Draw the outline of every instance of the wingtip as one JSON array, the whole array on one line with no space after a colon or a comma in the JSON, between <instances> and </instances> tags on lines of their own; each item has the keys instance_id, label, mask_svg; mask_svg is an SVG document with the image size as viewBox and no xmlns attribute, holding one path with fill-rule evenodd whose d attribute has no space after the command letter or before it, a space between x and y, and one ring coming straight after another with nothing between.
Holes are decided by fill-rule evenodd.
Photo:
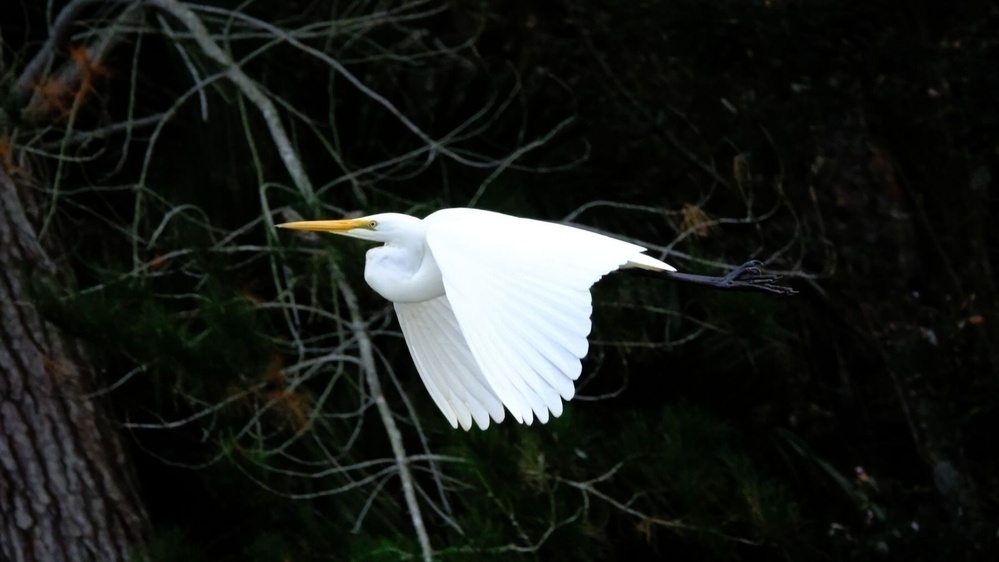
<instances>
[{"instance_id":1,"label":"wingtip","mask_svg":"<svg viewBox=\"0 0 999 562\"><path fill-rule=\"evenodd\" d=\"M660 260L654 258L646 254L639 253L630 257L623 267L632 267L654 271L677 272L675 267Z\"/></svg>"}]
</instances>

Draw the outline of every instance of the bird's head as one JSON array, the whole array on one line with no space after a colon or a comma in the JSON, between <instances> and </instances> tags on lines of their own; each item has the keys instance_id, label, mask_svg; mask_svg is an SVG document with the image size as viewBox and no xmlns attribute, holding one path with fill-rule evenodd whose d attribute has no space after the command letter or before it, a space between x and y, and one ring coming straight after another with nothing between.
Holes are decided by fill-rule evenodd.
<instances>
[{"instance_id":1,"label":"bird's head","mask_svg":"<svg viewBox=\"0 0 999 562\"><path fill-rule=\"evenodd\" d=\"M375 242L390 243L413 238L412 234L422 230L422 221L412 216L395 213L384 213L351 219L307 221L290 222L276 225L277 227L296 230L328 232Z\"/></svg>"}]
</instances>

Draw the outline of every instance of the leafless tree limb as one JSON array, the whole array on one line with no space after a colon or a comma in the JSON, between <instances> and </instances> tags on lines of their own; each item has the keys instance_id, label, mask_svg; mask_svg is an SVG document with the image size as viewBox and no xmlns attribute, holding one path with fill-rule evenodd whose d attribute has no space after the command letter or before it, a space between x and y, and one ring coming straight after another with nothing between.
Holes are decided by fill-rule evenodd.
<instances>
[{"instance_id":1,"label":"leafless tree limb","mask_svg":"<svg viewBox=\"0 0 999 562\"><path fill-rule=\"evenodd\" d=\"M391 444L403 490L404 497L419 541L425 562L432 562L433 552L416 495L414 481L408 462L401 434L395 422L393 413L385 398L378 375L371 342L366 332L366 323L355 294L349 284L341 280L337 284L347 306L352 324L351 328L357 338L362 366L368 385L371 390L383 424ZM340 276L339 271L335 271L335 275Z\"/></svg>"}]
</instances>

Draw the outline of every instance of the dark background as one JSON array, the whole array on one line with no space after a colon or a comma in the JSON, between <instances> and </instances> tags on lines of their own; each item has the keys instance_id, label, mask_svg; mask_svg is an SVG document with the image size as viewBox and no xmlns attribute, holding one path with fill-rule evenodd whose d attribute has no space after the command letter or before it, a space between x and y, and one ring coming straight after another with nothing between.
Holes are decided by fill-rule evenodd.
<instances>
[{"instance_id":1,"label":"dark background","mask_svg":"<svg viewBox=\"0 0 999 562\"><path fill-rule=\"evenodd\" d=\"M433 497L423 499L431 541L441 559L626 560L988 560L997 554L999 339L994 262L997 256L995 177L999 155L999 10L994 3L817 1L523 2L485 0L423 5L419 17L302 40L334 57L434 139L470 123L450 154L426 155L425 141L327 64L283 41L255 54L267 38L239 37L240 26L215 13L202 13L207 25L275 101L319 197L311 202L293 189L262 119L224 79L195 88L191 68L204 77L219 72L210 60L150 18L147 33L113 50L81 110L52 107L7 126L34 143L170 110L162 125L39 155L40 185L60 186L53 224L76 280L64 287L39 286L37 304L52 322L85 342L110 385L139 364L148 367L106 396L123 429L155 528L155 560L394 560L419 553L396 479L376 477L343 491L379 468L333 469L389 456L384 431L370 408L346 422L314 412L346 412L365 391L355 365L290 383L297 353L279 305L292 294L343 315L327 261L335 258L358 293L377 347L399 388L385 381L407 446L463 459L424 466L416 475ZM468 204L521 216L573 222L642 241L683 271L719 273L717 265L761 258L800 292L794 297L715 291L630 272L609 277L594 289L594 326L579 399L551 424L454 432L427 398L387 308L361 281L363 243L275 235L268 225L290 217L333 218L352 211L424 213ZM268 2L213 4L293 30L321 21L350 21L387 9L375 3ZM41 6L13 1L0 15L6 80L41 46L48 17ZM314 314L298 327L318 358L338 342L337 323ZM96 2L59 53L100 30L108 9ZM224 404L208 417L155 429L143 425L183 419L211 404ZM419 429L407 418L403 395L413 404ZM516 159L503 157L542 138ZM386 167L369 167L421 149ZM255 418L260 432L240 433ZM440 490L430 474L446 474Z\"/></svg>"}]
</instances>

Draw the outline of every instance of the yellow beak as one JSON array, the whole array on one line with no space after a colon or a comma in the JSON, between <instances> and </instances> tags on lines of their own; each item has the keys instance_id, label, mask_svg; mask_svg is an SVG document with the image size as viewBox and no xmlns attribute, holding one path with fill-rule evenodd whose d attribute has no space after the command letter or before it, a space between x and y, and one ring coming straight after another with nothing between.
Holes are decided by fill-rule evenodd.
<instances>
[{"instance_id":1,"label":"yellow beak","mask_svg":"<svg viewBox=\"0 0 999 562\"><path fill-rule=\"evenodd\" d=\"M341 233L356 229L372 230L372 220L364 218L357 219L330 220L308 221L301 221L285 223L276 225L277 227L295 230L316 231Z\"/></svg>"}]
</instances>

